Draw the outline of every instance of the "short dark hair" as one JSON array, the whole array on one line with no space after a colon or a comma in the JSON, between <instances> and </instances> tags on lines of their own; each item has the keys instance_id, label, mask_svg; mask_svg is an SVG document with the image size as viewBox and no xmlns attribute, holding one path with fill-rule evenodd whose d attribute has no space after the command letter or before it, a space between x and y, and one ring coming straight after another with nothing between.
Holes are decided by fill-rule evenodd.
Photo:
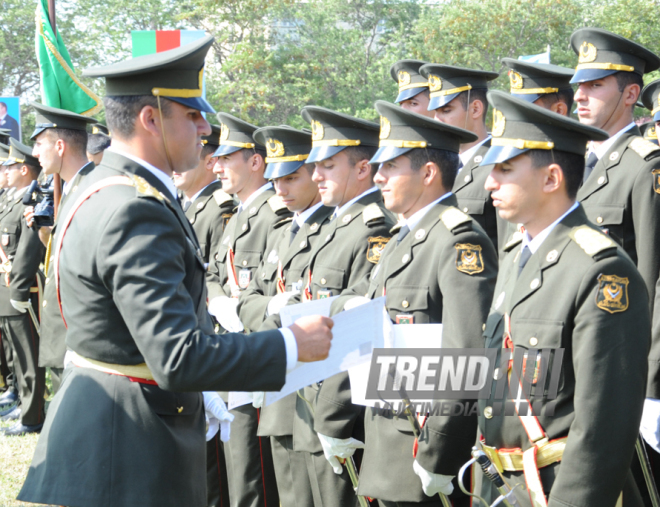
<instances>
[{"instance_id":1,"label":"short dark hair","mask_svg":"<svg viewBox=\"0 0 660 507\"><path fill-rule=\"evenodd\" d=\"M85 155L88 139L88 135L86 131L81 130L58 128L48 129L48 135L52 135L57 139L62 139L70 150L79 155Z\"/></svg>"},{"instance_id":2,"label":"short dark hair","mask_svg":"<svg viewBox=\"0 0 660 507\"><path fill-rule=\"evenodd\" d=\"M91 154L95 155L105 150L109 147L111 142L111 138L103 134L90 134L88 135L86 151Z\"/></svg>"},{"instance_id":3,"label":"short dark hair","mask_svg":"<svg viewBox=\"0 0 660 507\"><path fill-rule=\"evenodd\" d=\"M554 93L544 94L539 97L544 107L548 109L557 102L563 102L567 107L567 115L565 116L570 116L571 111L574 103L574 95L575 93L572 88L566 88Z\"/></svg>"},{"instance_id":4,"label":"short dark hair","mask_svg":"<svg viewBox=\"0 0 660 507\"><path fill-rule=\"evenodd\" d=\"M204 144L201 152L200 159L200 160L204 160L208 155L212 155L217 149L218 147L217 145L209 144Z\"/></svg>"},{"instance_id":5,"label":"short dark hair","mask_svg":"<svg viewBox=\"0 0 660 507\"><path fill-rule=\"evenodd\" d=\"M471 103L476 100L481 102L484 110L482 118L485 124L489 105L487 98L488 88L475 88L460 93L458 97L463 107L466 111L468 107L468 99Z\"/></svg>"},{"instance_id":6,"label":"short dark hair","mask_svg":"<svg viewBox=\"0 0 660 507\"><path fill-rule=\"evenodd\" d=\"M620 71L614 74L617 81L618 88L621 93L625 90L626 86L633 84L637 84L640 88L640 95L641 91L644 87L643 77L635 72L630 72ZM633 111L637 104L632 104L631 108Z\"/></svg>"},{"instance_id":7,"label":"short dark hair","mask_svg":"<svg viewBox=\"0 0 660 507\"><path fill-rule=\"evenodd\" d=\"M243 158L245 162L251 157L256 154L260 155L264 159L264 163L267 156L267 151L259 145L256 144L254 148L246 148L242 149Z\"/></svg>"},{"instance_id":8,"label":"short dark hair","mask_svg":"<svg viewBox=\"0 0 660 507\"><path fill-rule=\"evenodd\" d=\"M30 172L33 178L34 179L38 179L39 176L42 170L41 166L39 165L34 165L27 162L23 162L25 163L21 164L26 166Z\"/></svg>"},{"instance_id":9,"label":"short dark hair","mask_svg":"<svg viewBox=\"0 0 660 507\"><path fill-rule=\"evenodd\" d=\"M378 149L377 147L369 146L350 146L344 149L348 157L349 163L354 166L363 160L371 160L376 153ZM372 178L376 174L378 170L379 164L371 164L371 170Z\"/></svg>"},{"instance_id":10,"label":"short dark hair","mask_svg":"<svg viewBox=\"0 0 660 507\"><path fill-rule=\"evenodd\" d=\"M526 154L530 157L533 167L538 168L546 167L554 163L559 165L562 169L566 186L566 191L569 198L575 199L579 188L583 181L585 162L584 156L572 153L556 150L529 150Z\"/></svg>"},{"instance_id":11,"label":"short dark hair","mask_svg":"<svg viewBox=\"0 0 660 507\"><path fill-rule=\"evenodd\" d=\"M147 95L141 95L139 96L105 96L104 103L106 115L106 121L109 129L113 134L124 139L128 139L133 136L135 129L135 121L141 110L147 105L158 109L158 97ZM169 117L171 108L170 100L166 99L160 101L162 113L164 117Z\"/></svg>"},{"instance_id":12,"label":"short dark hair","mask_svg":"<svg viewBox=\"0 0 660 507\"><path fill-rule=\"evenodd\" d=\"M453 152L441 149L425 148L419 148L411 150L404 155L409 158L411 167L415 171L420 170L422 166L429 162L435 163L440 168L441 179L442 183L446 190L450 191L453 187L457 173L457 169L459 164L459 157L458 153Z\"/></svg>"}]
</instances>

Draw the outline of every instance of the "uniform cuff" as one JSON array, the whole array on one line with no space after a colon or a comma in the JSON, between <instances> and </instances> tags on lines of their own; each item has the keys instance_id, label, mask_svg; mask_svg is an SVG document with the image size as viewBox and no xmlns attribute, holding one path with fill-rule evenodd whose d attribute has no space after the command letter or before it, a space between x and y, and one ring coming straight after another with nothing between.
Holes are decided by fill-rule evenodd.
<instances>
[{"instance_id":1,"label":"uniform cuff","mask_svg":"<svg viewBox=\"0 0 660 507\"><path fill-rule=\"evenodd\" d=\"M291 371L296 365L298 361L298 351L297 342L294 334L292 330L288 328L280 328L279 330L281 333L285 343L287 364L287 372Z\"/></svg>"}]
</instances>

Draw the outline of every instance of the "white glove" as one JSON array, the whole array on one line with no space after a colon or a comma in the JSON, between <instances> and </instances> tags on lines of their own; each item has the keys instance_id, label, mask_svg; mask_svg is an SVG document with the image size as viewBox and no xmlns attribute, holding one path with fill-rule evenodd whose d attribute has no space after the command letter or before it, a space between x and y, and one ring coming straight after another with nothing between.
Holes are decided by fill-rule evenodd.
<instances>
[{"instance_id":1,"label":"white glove","mask_svg":"<svg viewBox=\"0 0 660 507\"><path fill-rule=\"evenodd\" d=\"M346 311L350 310L367 303L371 301L369 298L362 296L357 296L350 299L346 302L344 306L344 310Z\"/></svg>"},{"instance_id":2,"label":"white glove","mask_svg":"<svg viewBox=\"0 0 660 507\"><path fill-rule=\"evenodd\" d=\"M320 441L326 458L331 465L334 471L337 475L341 475L342 471L342 467L338 458L346 459L352 457L356 450L357 449L362 449L366 446L364 443L354 438L340 439L331 437L318 433L318 437Z\"/></svg>"},{"instance_id":3,"label":"white glove","mask_svg":"<svg viewBox=\"0 0 660 507\"><path fill-rule=\"evenodd\" d=\"M652 448L658 452L660 452L660 400L647 398L644 403L643 412L640 427L640 432L645 440Z\"/></svg>"},{"instance_id":4,"label":"white glove","mask_svg":"<svg viewBox=\"0 0 660 507\"><path fill-rule=\"evenodd\" d=\"M427 496L431 497L439 493L446 495L450 495L454 489L453 485L451 482L454 476L449 476L431 473L426 470L415 460L413 463L413 469L415 473L420 479L422 483L422 489Z\"/></svg>"},{"instance_id":5,"label":"white glove","mask_svg":"<svg viewBox=\"0 0 660 507\"><path fill-rule=\"evenodd\" d=\"M224 296L214 298L210 301L208 310L210 314L214 316L223 328L230 332L240 332L244 330L243 325L237 313L237 308L239 301L237 298L231 298Z\"/></svg>"},{"instance_id":6,"label":"white glove","mask_svg":"<svg viewBox=\"0 0 660 507\"><path fill-rule=\"evenodd\" d=\"M295 291L284 292L272 297L267 307L267 313L270 317L270 315L279 314L280 310L286 306L290 298L294 295L298 294L299 291L295 290Z\"/></svg>"},{"instance_id":7,"label":"white glove","mask_svg":"<svg viewBox=\"0 0 660 507\"><path fill-rule=\"evenodd\" d=\"M206 435L206 441L211 440L220 428L220 441L227 442L230 438L230 424L234 419L234 415L230 413L221 397L215 392L203 392L205 408L205 413L208 424L208 429Z\"/></svg>"},{"instance_id":8,"label":"white glove","mask_svg":"<svg viewBox=\"0 0 660 507\"><path fill-rule=\"evenodd\" d=\"M11 299L10 298L10 303L14 309L15 309L21 313L26 313L31 303L30 301L18 301Z\"/></svg>"},{"instance_id":9,"label":"white glove","mask_svg":"<svg viewBox=\"0 0 660 507\"><path fill-rule=\"evenodd\" d=\"M262 408L264 403L265 393L263 392L253 392L252 394L253 398L253 402L252 403L255 408Z\"/></svg>"}]
</instances>

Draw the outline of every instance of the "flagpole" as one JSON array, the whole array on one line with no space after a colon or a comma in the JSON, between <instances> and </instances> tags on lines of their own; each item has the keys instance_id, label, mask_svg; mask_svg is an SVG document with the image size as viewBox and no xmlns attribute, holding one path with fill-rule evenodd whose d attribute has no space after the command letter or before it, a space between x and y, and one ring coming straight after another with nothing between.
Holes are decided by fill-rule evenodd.
<instances>
[{"instance_id":1,"label":"flagpole","mask_svg":"<svg viewBox=\"0 0 660 507\"><path fill-rule=\"evenodd\" d=\"M55 217L57 217L61 195L61 180L60 175L57 173L53 175L53 187L54 191L53 195L54 205L54 213ZM48 0L48 6L49 18L52 29L55 36L57 38L56 17L55 4L55 0Z\"/></svg>"}]
</instances>

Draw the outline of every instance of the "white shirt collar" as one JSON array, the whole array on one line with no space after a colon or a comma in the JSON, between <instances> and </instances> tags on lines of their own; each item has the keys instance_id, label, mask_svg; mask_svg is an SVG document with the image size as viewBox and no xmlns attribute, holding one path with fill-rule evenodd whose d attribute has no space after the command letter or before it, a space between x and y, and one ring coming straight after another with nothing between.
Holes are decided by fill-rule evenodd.
<instances>
[{"instance_id":1,"label":"white shirt collar","mask_svg":"<svg viewBox=\"0 0 660 507\"><path fill-rule=\"evenodd\" d=\"M239 212L246 208L248 206L260 195L266 191L272 188L273 184L269 182L264 185L251 194L245 201L240 203L239 208Z\"/></svg>"},{"instance_id":2,"label":"white shirt collar","mask_svg":"<svg viewBox=\"0 0 660 507\"><path fill-rule=\"evenodd\" d=\"M15 190L12 196L12 199L17 199L21 197L25 192L27 190L28 186Z\"/></svg>"},{"instance_id":3,"label":"white shirt collar","mask_svg":"<svg viewBox=\"0 0 660 507\"><path fill-rule=\"evenodd\" d=\"M353 204L365 196L378 190L377 186L373 186L361 194L354 198L349 201L340 207L336 208L333 214L335 218L339 217Z\"/></svg>"},{"instance_id":4,"label":"white shirt collar","mask_svg":"<svg viewBox=\"0 0 660 507\"><path fill-rule=\"evenodd\" d=\"M296 213L294 216L294 220L295 220L299 227L302 227L305 222L310 218L312 214L318 210L323 204L321 200L320 202L300 213Z\"/></svg>"},{"instance_id":5,"label":"white shirt collar","mask_svg":"<svg viewBox=\"0 0 660 507\"><path fill-rule=\"evenodd\" d=\"M66 181L63 186L62 196L63 194L63 196L67 194L68 194L71 184L71 183L80 172L81 170L93 162L88 162L88 163L82 166L69 181Z\"/></svg>"},{"instance_id":6,"label":"white shirt collar","mask_svg":"<svg viewBox=\"0 0 660 507\"><path fill-rule=\"evenodd\" d=\"M215 183L218 180L215 180L204 187L195 194L194 193L193 197L189 199L190 202L194 202L207 187ZM186 203L188 201L187 197L186 199Z\"/></svg>"},{"instance_id":7,"label":"white shirt collar","mask_svg":"<svg viewBox=\"0 0 660 507\"><path fill-rule=\"evenodd\" d=\"M579 206L577 200L564 214L538 234L533 238L532 240L526 230L523 235L522 245L523 247L528 246L532 254L534 254L556 226L559 223L569 214Z\"/></svg>"},{"instance_id":8,"label":"white shirt collar","mask_svg":"<svg viewBox=\"0 0 660 507\"><path fill-rule=\"evenodd\" d=\"M428 212L435 205L452 194L452 192L448 192L423 208L414 213L412 216L407 219L402 220L408 227L411 232L416 226Z\"/></svg>"},{"instance_id":9,"label":"white shirt collar","mask_svg":"<svg viewBox=\"0 0 660 507\"><path fill-rule=\"evenodd\" d=\"M459 154L459 157L463 165L463 166L467 164L474 155L479 148L486 142L491 139L492 135L488 135L485 139L480 142L467 150Z\"/></svg>"},{"instance_id":10,"label":"white shirt collar","mask_svg":"<svg viewBox=\"0 0 660 507\"><path fill-rule=\"evenodd\" d=\"M170 192L173 199L178 201L177 190L170 176L169 176L163 171L159 169L147 162L133 155L117 149L111 146L108 150L109 150L133 161L145 168L162 182Z\"/></svg>"},{"instance_id":11,"label":"white shirt collar","mask_svg":"<svg viewBox=\"0 0 660 507\"><path fill-rule=\"evenodd\" d=\"M587 158L590 153L594 152L598 158L600 160L607 152L621 135L637 125L633 122L632 122L625 127L602 143L599 147L595 147L591 141L589 147L587 154Z\"/></svg>"}]
</instances>

